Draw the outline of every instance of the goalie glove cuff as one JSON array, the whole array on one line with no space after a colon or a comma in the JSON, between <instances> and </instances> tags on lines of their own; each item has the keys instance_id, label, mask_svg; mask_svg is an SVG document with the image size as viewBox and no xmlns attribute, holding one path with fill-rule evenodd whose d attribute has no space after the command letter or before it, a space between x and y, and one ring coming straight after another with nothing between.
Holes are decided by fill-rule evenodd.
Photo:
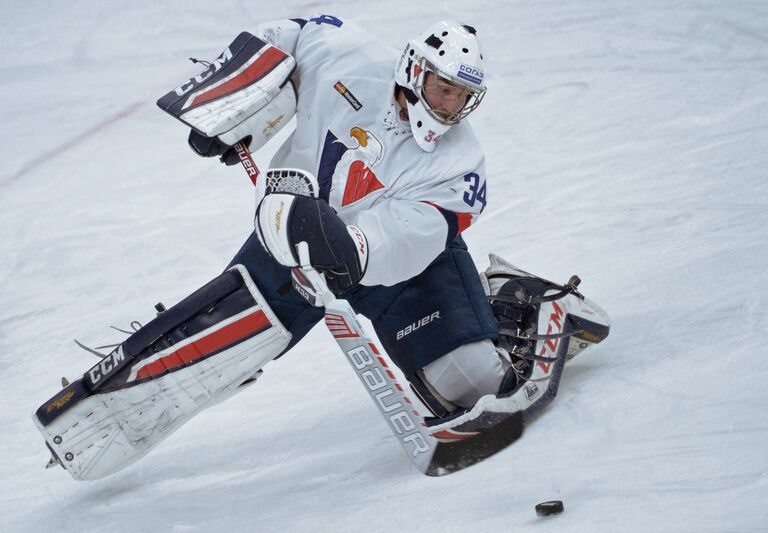
<instances>
[{"instance_id":1,"label":"goalie glove cuff","mask_svg":"<svg viewBox=\"0 0 768 533\"><path fill-rule=\"evenodd\" d=\"M202 157L219 157L220 162L228 166L238 165L241 161L236 150L231 146L223 142L217 137L208 137L192 129L188 139L188 144L194 152ZM240 141L248 147L251 145L252 140L251 136L247 136Z\"/></svg>"},{"instance_id":2,"label":"goalie glove cuff","mask_svg":"<svg viewBox=\"0 0 768 533\"><path fill-rule=\"evenodd\" d=\"M188 143L191 149L197 154L202 157L215 157L220 156L231 147L221 142L218 138L212 137L208 137L200 133L195 130L191 130L188 139Z\"/></svg>"}]
</instances>

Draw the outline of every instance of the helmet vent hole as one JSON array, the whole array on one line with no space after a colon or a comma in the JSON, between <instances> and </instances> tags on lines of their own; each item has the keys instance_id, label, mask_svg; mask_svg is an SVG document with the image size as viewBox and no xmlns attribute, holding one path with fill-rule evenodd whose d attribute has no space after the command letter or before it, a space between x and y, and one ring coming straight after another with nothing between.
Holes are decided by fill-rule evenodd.
<instances>
[{"instance_id":1,"label":"helmet vent hole","mask_svg":"<svg viewBox=\"0 0 768 533\"><path fill-rule=\"evenodd\" d=\"M442 36L444 37L448 35L448 31L444 31L443 33L442 31Z\"/></svg>"},{"instance_id":2,"label":"helmet vent hole","mask_svg":"<svg viewBox=\"0 0 768 533\"><path fill-rule=\"evenodd\" d=\"M440 56L443 56L445 53L444 49L443 51L442 49L439 53Z\"/></svg>"},{"instance_id":3,"label":"helmet vent hole","mask_svg":"<svg viewBox=\"0 0 768 533\"><path fill-rule=\"evenodd\" d=\"M422 127L422 121L418 121L417 123L417 127L420 128Z\"/></svg>"},{"instance_id":4,"label":"helmet vent hole","mask_svg":"<svg viewBox=\"0 0 768 533\"><path fill-rule=\"evenodd\" d=\"M465 54L469 52L470 51L466 48L463 48L462 50Z\"/></svg>"},{"instance_id":5,"label":"helmet vent hole","mask_svg":"<svg viewBox=\"0 0 768 533\"><path fill-rule=\"evenodd\" d=\"M410 56L413 56L415 52L412 48L409 53Z\"/></svg>"}]
</instances>

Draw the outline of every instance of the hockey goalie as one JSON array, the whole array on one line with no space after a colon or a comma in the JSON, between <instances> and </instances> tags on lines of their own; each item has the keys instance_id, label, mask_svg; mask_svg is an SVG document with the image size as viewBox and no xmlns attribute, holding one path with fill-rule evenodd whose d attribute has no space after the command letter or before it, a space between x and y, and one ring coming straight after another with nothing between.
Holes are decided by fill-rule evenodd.
<instances>
[{"instance_id":1,"label":"hockey goalie","mask_svg":"<svg viewBox=\"0 0 768 533\"><path fill-rule=\"evenodd\" d=\"M37 409L34 419L57 463L80 481L104 477L138 460L197 413L254 383L268 362L287 353L318 321L323 320L416 465L428 475L446 474L482 460L520 437L524 423L555 398L565 361L608 336L610 324L606 313L579 292L577 276L560 285L524 272L494 254L486 271L478 273L461 235L494 200L487 189L483 152L466 118L484 101L487 73L476 29L453 20L436 23L398 50L387 48L353 22L326 15L265 23L240 35L202 72L159 99L158 106L190 128L188 142L194 153L233 165L243 163L258 188L255 229L222 273L169 309L158 306L158 315ZM292 118L295 125L262 177L247 154L260 149ZM382 345L376 346L354 318L356 312L369 318ZM427 417L397 410L410 404L411 390L430 412ZM387 360L397 365L409 383L403 388L385 365Z\"/></svg>"}]
</instances>

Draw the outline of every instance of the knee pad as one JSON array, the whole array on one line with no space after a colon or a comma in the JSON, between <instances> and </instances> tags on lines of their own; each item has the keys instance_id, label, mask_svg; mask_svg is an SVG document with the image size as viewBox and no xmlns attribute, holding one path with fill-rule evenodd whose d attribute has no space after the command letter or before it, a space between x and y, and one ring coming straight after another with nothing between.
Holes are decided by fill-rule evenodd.
<instances>
[{"instance_id":1,"label":"knee pad","mask_svg":"<svg viewBox=\"0 0 768 533\"><path fill-rule=\"evenodd\" d=\"M489 394L497 394L504 378L506 369L493 344L489 339L460 346L422 368L418 374L426 389L442 407L451 411L457 407L471 408L480 397Z\"/></svg>"}]
</instances>

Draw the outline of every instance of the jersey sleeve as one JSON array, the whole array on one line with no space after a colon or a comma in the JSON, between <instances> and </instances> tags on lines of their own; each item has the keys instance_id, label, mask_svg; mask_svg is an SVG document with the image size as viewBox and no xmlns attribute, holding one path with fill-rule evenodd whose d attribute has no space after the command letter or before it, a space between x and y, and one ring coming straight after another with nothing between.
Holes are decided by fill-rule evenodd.
<instances>
[{"instance_id":1,"label":"jersey sleeve","mask_svg":"<svg viewBox=\"0 0 768 533\"><path fill-rule=\"evenodd\" d=\"M430 186L423 187L408 198L391 197L358 214L352 222L363 230L368 240L369 250L368 266L361 283L365 285L393 285L418 275L443 251L448 243L459 235L478 219L486 204L486 189L483 153L479 149L475 152L462 158L452 169L455 175Z\"/></svg>"},{"instance_id":2,"label":"jersey sleeve","mask_svg":"<svg viewBox=\"0 0 768 533\"><path fill-rule=\"evenodd\" d=\"M306 27L310 34L315 34L308 46L317 46L323 29L330 28L339 29L346 23L335 16L317 14L309 18L303 18L283 19L259 24L254 31L254 35L276 46L282 50L296 57L298 52L300 37L308 33L303 31Z\"/></svg>"},{"instance_id":3,"label":"jersey sleeve","mask_svg":"<svg viewBox=\"0 0 768 533\"><path fill-rule=\"evenodd\" d=\"M368 267L360 283L367 286L380 285L390 286L415 276L424 270L445 247L447 231L442 217L436 209L423 202L390 198L359 214L352 223L357 226L365 233L369 246Z\"/></svg>"},{"instance_id":4,"label":"jersey sleeve","mask_svg":"<svg viewBox=\"0 0 768 533\"><path fill-rule=\"evenodd\" d=\"M298 43L301 31L307 23L307 19L285 19L267 22L258 25L253 32L255 36L278 47L285 52L295 56Z\"/></svg>"}]
</instances>

